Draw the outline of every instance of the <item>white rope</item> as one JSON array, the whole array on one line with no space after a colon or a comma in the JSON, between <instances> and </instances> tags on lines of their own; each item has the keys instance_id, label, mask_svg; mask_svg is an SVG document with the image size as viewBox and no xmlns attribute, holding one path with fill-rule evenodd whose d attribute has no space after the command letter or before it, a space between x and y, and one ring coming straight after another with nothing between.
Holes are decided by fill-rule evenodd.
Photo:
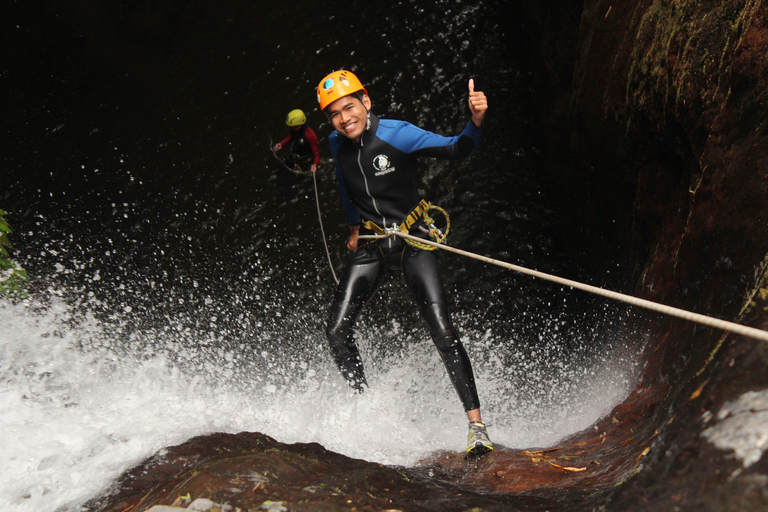
<instances>
[{"instance_id":1,"label":"white rope","mask_svg":"<svg viewBox=\"0 0 768 512\"><path fill-rule=\"evenodd\" d=\"M758 329L665 305L628 295L571 280L479 255L473 253L409 235L396 229L385 228L386 235L363 235L358 238L384 238L394 235L418 241L451 252L465 256L508 269L602 296L654 311L690 321L768 342L768 331Z\"/></svg>"},{"instance_id":2,"label":"white rope","mask_svg":"<svg viewBox=\"0 0 768 512\"><path fill-rule=\"evenodd\" d=\"M316 173L309 171L313 177L314 189L319 223L323 241L331 272L335 283L338 284L339 280L336 275L333 266L324 230L321 213L319 197L317 184ZM277 160L281 162L282 166L287 170L301 175L305 175L305 173L292 169L286 165L284 160L279 157L273 149L274 145L271 136L270 139L270 151Z\"/></svg>"},{"instance_id":3,"label":"white rope","mask_svg":"<svg viewBox=\"0 0 768 512\"><path fill-rule=\"evenodd\" d=\"M327 243L322 220L321 213L319 196L317 184L316 172L312 172L317 209L318 217L319 222L323 241L331 272L334 280L337 285L339 281L335 273Z\"/></svg>"}]
</instances>

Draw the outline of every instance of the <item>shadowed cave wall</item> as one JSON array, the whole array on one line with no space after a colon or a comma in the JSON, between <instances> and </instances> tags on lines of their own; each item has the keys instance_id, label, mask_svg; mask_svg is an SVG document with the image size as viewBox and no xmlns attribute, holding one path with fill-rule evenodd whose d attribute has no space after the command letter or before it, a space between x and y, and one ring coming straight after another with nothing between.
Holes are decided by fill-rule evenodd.
<instances>
[{"instance_id":1,"label":"shadowed cave wall","mask_svg":"<svg viewBox=\"0 0 768 512\"><path fill-rule=\"evenodd\" d=\"M552 128L551 146L568 146L569 154L551 150L550 172L566 222L564 231L575 253L582 254L585 274L644 298L764 329L768 327L766 300L768 237L768 141L766 137L766 70L768 63L768 7L761 1L718 2L646 1L630 4L586 0L582 11L572 84L567 106L554 112L553 119L568 118L564 128ZM729 415L723 404L766 387L766 343L683 322L649 316L654 336L646 352L645 374L629 401L643 402L634 438L640 456L633 477L613 493L611 510L633 510L702 507L709 510L735 510L765 506L765 458L746 468L727 449L718 452L701 435ZM605 272L616 261L631 262L635 270L627 281L610 279ZM766 425L741 432L744 443L755 443Z\"/></svg>"}]
</instances>

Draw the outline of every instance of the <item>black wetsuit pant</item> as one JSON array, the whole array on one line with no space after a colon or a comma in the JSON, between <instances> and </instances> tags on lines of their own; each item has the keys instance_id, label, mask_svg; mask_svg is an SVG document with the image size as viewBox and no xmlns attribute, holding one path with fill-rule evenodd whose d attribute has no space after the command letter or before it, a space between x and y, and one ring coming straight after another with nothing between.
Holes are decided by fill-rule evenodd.
<instances>
[{"instance_id":1,"label":"black wetsuit pant","mask_svg":"<svg viewBox=\"0 0 768 512\"><path fill-rule=\"evenodd\" d=\"M479 408L479 401L470 360L450 319L448 305L435 253L411 248L400 239L388 240L378 243L369 243L359 248L353 256L336 290L327 329L327 335L333 357L341 372L354 389L361 392L366 382L363 366L353 335L353 327L365 303L374 295L388 269L402 269L422 315L427 323L431 336L466 411Z\"/></svg>"}]
</instances>

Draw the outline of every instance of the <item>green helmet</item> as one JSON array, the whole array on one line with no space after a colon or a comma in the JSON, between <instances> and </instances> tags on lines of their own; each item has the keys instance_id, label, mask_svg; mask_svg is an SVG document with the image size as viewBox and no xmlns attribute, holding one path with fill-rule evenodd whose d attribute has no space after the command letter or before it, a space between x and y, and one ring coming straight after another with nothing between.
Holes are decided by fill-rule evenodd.
<instances>
[{"instance_id":1,"label":"green helmet","mask_svg":"<svg viewBox=\"0 0 768 512\"><path fill-rule=\"evenodd\" d=\"M286 118L286 124L291 127L295 127L300 126L306 123L306 116L303 111L299 109L295 109L290 112L289 113Z\"/></svg>"}]
</instances>

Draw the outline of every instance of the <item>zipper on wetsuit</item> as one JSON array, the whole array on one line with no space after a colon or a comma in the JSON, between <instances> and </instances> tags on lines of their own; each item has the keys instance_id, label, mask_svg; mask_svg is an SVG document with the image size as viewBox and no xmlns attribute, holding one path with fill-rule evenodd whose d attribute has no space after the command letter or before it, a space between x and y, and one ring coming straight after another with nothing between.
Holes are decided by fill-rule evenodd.
<instances>
[{"instance_id":1,"label":"zipper on wetsuit","mask_svg":"<svg viewBox=\"0 0 768 512\"><path fill-rule=\"evenodd\" d=\"M365 186L365 190L371 201L374 209L381 218L382 222L382 225L386 226L386 219L380 211L378 207L377 203L375 199L370 192L368 181L363 168L361 161L362 149L358 149L358 154L357 161L359 170L363 179Z\"/></svg>"},{"instance_id":2,"label":"zipper on wetsuit","mask_svg":"<svg viewBox=\"0 0 768 512\"><path fill-rule=\"evenodd\" d=\"M369 115L367 122L366 130L363 133L360 138L360 144L359 144L357 161L359 170L363 179L365 186L365 190L371 201L374 209L381 218L382 225L386 227L386 220L385 216L381 213L378 207L377 203L375 199L370 192L369 184L362 165L361 161L362 153L362 149L364 145L364 140L365 132L369 131L370 125L370 117Z\"/></svg>"}]
</instances>

